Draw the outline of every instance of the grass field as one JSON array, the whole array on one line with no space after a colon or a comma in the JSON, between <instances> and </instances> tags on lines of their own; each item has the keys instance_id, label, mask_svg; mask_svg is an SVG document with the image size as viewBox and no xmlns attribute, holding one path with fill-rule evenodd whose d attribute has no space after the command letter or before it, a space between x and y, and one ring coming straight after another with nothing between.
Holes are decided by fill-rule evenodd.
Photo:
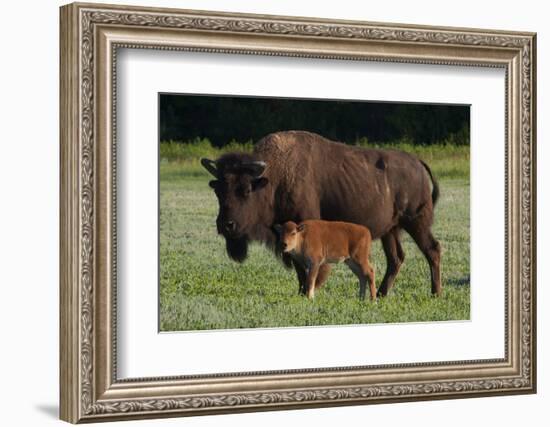
<instances>
[{"instance_id":1,"label":"grass field","mask_svg":"<svg viewBox=\"0 0 550 427\"><path fill-rule=\"evenodd\" d=\"M312 302L297 294L297 280L293 270L287 270L264 246L253 244L245 264L237 264L227 257L223 238L216 234L215 220L217 213L216 197L208 185L209 176L199 165L198 158L205 155L215 158L222 152L204 143L186 145L161 144L160 183L160 330L165 331L351 324L456 320L470 319L470 228L469 147L443 146L421 147L401 144L394 147L413 152L429 163L440 183L441 197L436 208L434 232L443 247L442 264L443 297L434 299L430 295L430 276L428 264L410 237L404 232L403 242L406 258L395 285L387 298L374 302L358 300L358 280L344 264L334 266L328 281ZM377 287L383 276L386 265L380 242L373 244L372 260L377 276Z\"/></svg>"}]
</instances>

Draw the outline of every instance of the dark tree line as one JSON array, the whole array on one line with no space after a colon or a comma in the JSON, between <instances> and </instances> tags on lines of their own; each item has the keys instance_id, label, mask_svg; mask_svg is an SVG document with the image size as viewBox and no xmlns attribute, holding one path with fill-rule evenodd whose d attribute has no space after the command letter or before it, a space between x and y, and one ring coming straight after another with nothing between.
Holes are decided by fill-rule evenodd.
<instances>
[{"instance_id":1,"label":"dark tree line","mask_svg":"<svg viewBox=\"0 0 550 427\"><path fill-rule=\"evenodd\" d=\"M160 94L159 99L160 140L188 141L197 138L207 138L216 146L222 146L232 140L240 142L255 141L269 133L282 130L306 130L318 133L331 139L353 144L358 139L366 138L371 142L390 142L405 138L416 144L431 144L446 141L457 144L469 144L470 106L353 101L309 100L276 98L236 97Z\"/></svg>"}]
</instances>

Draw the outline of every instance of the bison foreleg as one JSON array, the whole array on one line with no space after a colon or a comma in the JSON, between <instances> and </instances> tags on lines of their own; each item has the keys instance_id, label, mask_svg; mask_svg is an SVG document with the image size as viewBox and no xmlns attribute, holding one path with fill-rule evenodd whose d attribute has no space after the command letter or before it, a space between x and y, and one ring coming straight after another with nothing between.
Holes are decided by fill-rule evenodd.
<instances>
[{"instance_id":1,"label":"bison foreleg","mask_svg":"<svg viewBox=\"0 0 550 427\"><path fill-rule=\"evenodd\" d=\"M378 290L378 297L385 297L393 285L396 277L403 262L405 257L400 241L399 231L398 229L394 229L382 237L382 243L387 262L387 268L380 287Z\"/></svg>"},{"instance_id":2,"label":"bison foreleg","mask_svg":"<svg viewBox=\"0 0 550 427\"><path fill-rule=\"evenodd\" d=\"M301 264L294 260L292 260L292 263L295 269L299 284L299 286L298 291L299 295L306 295L307 291L306 282L307 275L305 270L303 266Z\"/></svg>"}]
</instances>

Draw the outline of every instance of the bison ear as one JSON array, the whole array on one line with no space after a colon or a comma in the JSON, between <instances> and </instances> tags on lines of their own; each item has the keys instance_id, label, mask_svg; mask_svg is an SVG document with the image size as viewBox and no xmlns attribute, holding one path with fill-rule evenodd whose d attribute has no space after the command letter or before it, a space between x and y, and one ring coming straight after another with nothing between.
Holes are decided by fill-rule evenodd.
<instances>
[{"instance_id":1,"label":"bison ear","mask_svg":"<svg viewBox=\"0 0 550 427\"><path fill-rule=\"evenodd\" d=\"M282 225L280 224L277 224L273 225L273 228L278 235L280 236L282 233Z\"/></svg>"},{"instance_id":2,"label":"bison ear","mask_svg":"<svg viewBox=\"0 0 550 427\"><path fill-rule=\"evenodd\" d=\"M303 232L306 228L306 224L302 223L303 224L298 225L297 230L299 232Z\"/></svg>"},{"instance_id":3,"label":"bison ear","mask_svg":"<svg viewBox=\"0 0 550 427\"><path fill-rule=\"evenodd\" d=\"M252 181L252 190L255 191L264 188L267 184L269 182L267 178L263 177L259 177L261 178L257 178Z\"/></svg>"},{"instance_id":4,"label":"bison ear","mask_svg":"<svg viewBox=\"0 0 550 427\"><path fill-rule=\"evenodd\" d=\"M217 180L212 180L210 181L209 182L209 186L213 189L215 189L219 181Z\"/></svg>"},{"instance_id":5,"label":"bison ear","mask_svg":"<svg viewBox=\"0 0 550 427\"><path fill-rule=\"evenodd\" d=\"M241 164L241 169L248 172L254 177L260 177L264 172L266 167L266 163L262 161L252 161L250 162L245 162Z\"/></svg>"},{"instance_id":6,"label":"bison ear","mask_svg":"<svg viewBox=\"0 0 550 427\"><path fill-rule=\"evenodd\" d=\"M216 166L216 162L212 160L205 158L201 158L200 162L203 167L215 177L219 176L218 175L218 172Z\"/></svg>"}]
</instances>

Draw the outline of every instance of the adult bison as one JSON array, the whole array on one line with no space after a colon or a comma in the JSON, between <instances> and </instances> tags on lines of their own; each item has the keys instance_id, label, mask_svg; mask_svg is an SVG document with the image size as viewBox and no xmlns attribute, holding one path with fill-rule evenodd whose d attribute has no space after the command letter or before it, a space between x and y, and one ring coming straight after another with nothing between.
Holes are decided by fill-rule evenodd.
<instances>
[{"instance_id":1,"label":"adult bison","mask_svg":"<svg viewBox=\"0 0 550 427\"><path fill-rule=\"evenodd\" d=\"M412 155L394 150L366 149L331 141L316 134L303 131L287 131L270 134L255 144L253 153L228 153L216 160L202 159L201 163L216 179L210 182L219 201L219 213L216 221L218 233L224 235L228 255L240 263L246 259L249 241L259 241L265 243L281 256L288 267L294 264L300 284L300 292L305 293L306 271L277 247L277 235L272 225L292 221L298 223L307 219L337 220L364 225L370 229L373 239L381 238L387 261L387 270L378 291L378 296L386 296L404 260L404 254L400 241L400 233L403 228L410 234L428 261L431 271L432 294L441 295L440 263L441 247L431 232L435 204L439 194L438 185L427 165ZM315 287L320 287L330 273L330 266L325 263L318 274Z\"/></svg>"}]
</instances>

